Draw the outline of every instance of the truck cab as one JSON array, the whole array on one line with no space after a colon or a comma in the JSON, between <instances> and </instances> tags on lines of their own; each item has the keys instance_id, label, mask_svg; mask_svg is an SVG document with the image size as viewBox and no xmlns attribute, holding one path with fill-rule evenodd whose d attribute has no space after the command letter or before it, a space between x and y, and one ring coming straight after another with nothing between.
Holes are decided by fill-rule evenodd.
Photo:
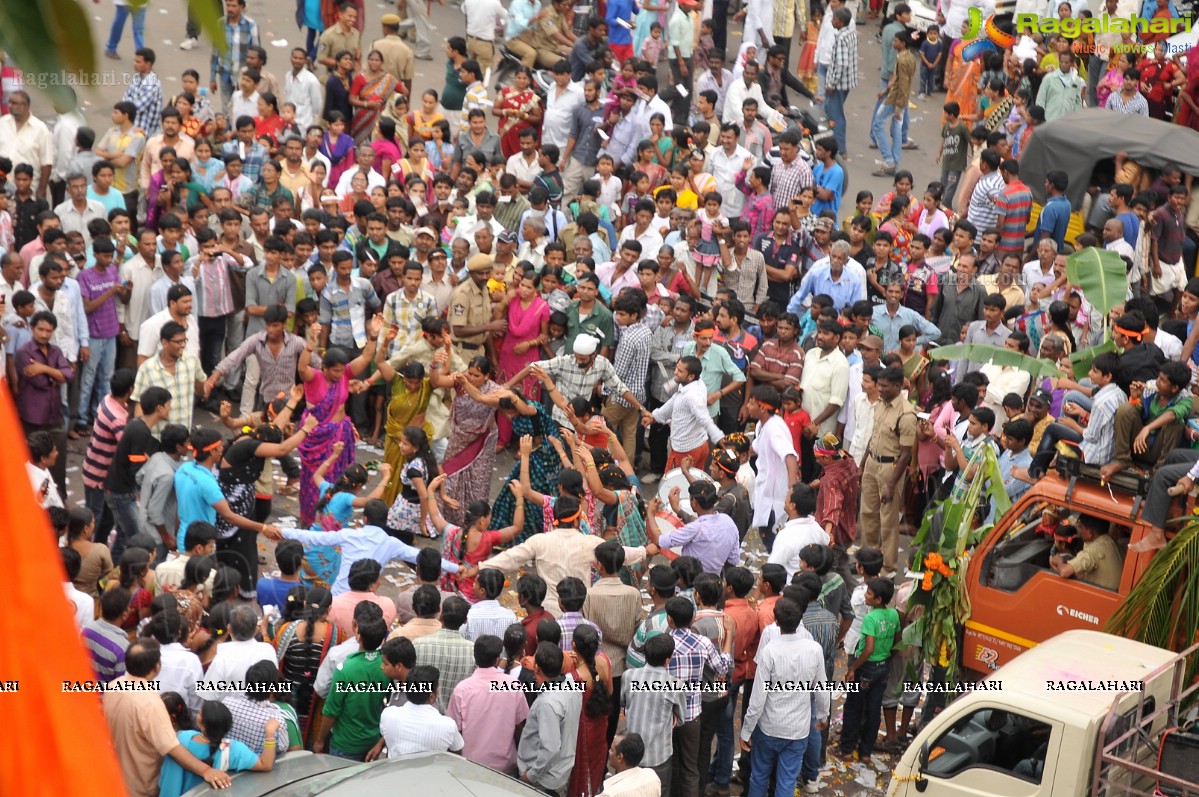
<instances>
[{"instance_id":1,"label":"truck cab","mask_svg":"<svg viewBox=\"0 0 1199 797\"><path fill-rule=\"evenodd\" d=\"M1179 655L1124 638L1093 631L1067 631L1028 651L986 678L989 689L972 692L950 704L926 724L899 761L887 791L888 797L1069 797L1135 794L1199 794L1199 787L1186 780L1195 760L1189 735L1177 733L1180 707L1199 686L1183 689L1187 660L1196 648ZM1163 766L1170 758L1162 752L1183 749L1180 768ZM1177 778L1190 788L1178 788Z\"/></svg>"},{"instance_id":2,"label":"truck cab","mask_svg":"<svg viewBox=\"0 0 1199 797\"><path fill-rule=\"evenodd\" d=\"M963 667L979 676L994 672L1020 654L1058 634L1073 629L1101 630L1148 567L1151 554L1128 554L1128 545L1141 539L1148 530L1140 518L1141 503L1148 491L1147 477L1119 477L1111 483L1101 485L1095 467L1059 458L1059 471L1046 475L1015 503L971 554L966 581L972 611L962 630L961 658ZM1077 579L1062 578L1049 567L1052 542L1034 532L1046 507L1056 508L1063 519L1076 512L1093 516L1109 522L1109 531L1123 555L1122 573L1118 587L1114 591Z\"/></svg>"}]
</instances>

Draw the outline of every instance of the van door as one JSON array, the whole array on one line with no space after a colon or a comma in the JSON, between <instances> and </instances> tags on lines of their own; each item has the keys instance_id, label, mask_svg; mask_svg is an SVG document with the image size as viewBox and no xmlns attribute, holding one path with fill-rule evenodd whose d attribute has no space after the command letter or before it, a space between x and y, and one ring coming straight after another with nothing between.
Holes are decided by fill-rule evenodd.
<instances>
[{"instance_id":1,"label":"van door","mask_svg":"<svg viewBox=\"0 0 1199 797\"><path fill-rule=\"evenodd\" d=\"M928 784L920 797L1047 797L1053 793L1053 782L1064 729L1061 723L1047 717L1031 715L994 705L977 706L938 737L929 742L929 759L921 774Z\"/></svg>"}]
</instances>

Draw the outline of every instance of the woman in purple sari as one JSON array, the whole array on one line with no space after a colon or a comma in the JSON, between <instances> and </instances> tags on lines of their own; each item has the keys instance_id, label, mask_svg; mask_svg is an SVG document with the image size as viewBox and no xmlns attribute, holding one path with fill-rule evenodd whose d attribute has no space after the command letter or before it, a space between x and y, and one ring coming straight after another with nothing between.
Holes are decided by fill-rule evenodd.
<instances>
[{"instance_id":1,"label":"woman in purple sari","mask_svg":"<svg viewBox=\"0 0 1199 797\"><path fill-rule=\"evenodd\" d=\"M451 408L451 434L442 467L446 477L446 494L460 506L445 505L445 516L453 524L462 526L463 508L479 497L489 495L495 466L498 431L495 405L476 400L470 392L476 392L484 396L503 389L492 380L493 370L489 359L480 356L471 360L465 373L450 374L444 369L450 353L446 350L434 356L430 378L433 387L454 388L455 396ZM467 382L477 391L466 390Z\"/></svg>"},{"instance_id":2,"label":"woman in purple sari","mask_svg":"<svg viewBox=\"0 0 1199 797\"><path fill-rule=\"evenodd\" d=\"M315 519L319 493L312 476L333 451L334 443L344 443L338 460L326 471L325 478L335 483L349 464L354 462L356 451L356 433L352 422L346 415L345 406L350 394L366 390L366 384L353 378L367 370L374 356L374 347L382 322L377 316L367 322L368 340L360 355L351 362L343 349L332 347L326 352L319 370L312 367L309 360L321 330L320 324L309 327L305 355L300 358L298 372L304 387L307 406L304 418L314 414L320 423L298 447L301 455L300 503L302 528L310 528Z\"/></svg>"},{"instance_id":3,"label":"woman in purple sari","mask_svg":"<svg viewBox=\"0 0 1199 797\"><path fill-rule=\"evenodd\" d=\"M336 188L342 174L355 163L354 156L355 143L353 137L346 133L347 117L339 111L332 111L328 116L328 128L322 136L318 151L327 157L331 165L326 181L326 187Z\"/></svg>"}]
</instances>

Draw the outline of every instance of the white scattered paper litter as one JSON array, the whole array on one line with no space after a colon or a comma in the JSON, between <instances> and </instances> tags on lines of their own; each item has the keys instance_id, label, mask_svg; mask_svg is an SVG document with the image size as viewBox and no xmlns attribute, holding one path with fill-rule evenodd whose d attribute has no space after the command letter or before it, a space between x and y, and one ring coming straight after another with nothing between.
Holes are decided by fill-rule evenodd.
<instances>
[{"instance_id":1,"label":"white scattered paper litter","mask_svg":"<svg viewBox=\"0 0 1199 797\"><path fill-rule=\"evenodd\" d=\"M270 42L272 46L280 48L284 48L288 47L288 39L275 39Z\"/></svg>"}]
</instances>

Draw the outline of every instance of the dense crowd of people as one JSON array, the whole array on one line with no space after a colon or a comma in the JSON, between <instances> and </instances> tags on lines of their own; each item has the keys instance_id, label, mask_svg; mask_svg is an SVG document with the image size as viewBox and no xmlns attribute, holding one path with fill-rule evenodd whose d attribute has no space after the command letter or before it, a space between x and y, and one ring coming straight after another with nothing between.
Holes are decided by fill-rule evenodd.
<instances>
[{"instance_id":1,"label":"dense crowd of people","mask_svg":"<svg viewBox=\"0 0 1199 797\"><path fill-rule=\"evenodd\" d=\"M559 796L726 797L735 784L751 797L820 792L827 753L853 761L899 752L914 729L915 697L900 685L914 655L898 641L913 588L900 547L931 505L975 478L989 450L1014 501L1063 457L1078 456L1109 480L1128 470L1154 474L1142 515L1155 530L1136 550L1163 547L1170 500L1199 480L1192 388L1199 363L1199 287L1187 219L1191 178L1175 166L1152 172L1122 156L1073 209L1064 172L1048 173L1043 207L1021 180L1021 156L1040 124L1088 104L1196 126L1199 74L1154 52L1137 65L1101 36L1045 36L1035 58L963 56L964 8L942 7L939 24L919 35L903 2L881 17L882 72L870 136L893 190L847 197L846 97L860 84L859 41L881 4L746 2L741 48L730 49L728 3L610 1L586 19L561 2L464 0L465 36L449 36L444 89L413 96L414 60L432 59L427 7L418 2L378 20L383 35L367 47L363 4L300 4L307 40L276 79L242 0L224 0L225 50L213 50L209 80L189 69L168 101L151 50L138 40L130 86L101 135L71 110L51 129L31 113L29 95L6 82L0 128L0 278L5 379L28 437L30 483L60 537L67 592L89 653L129 793L175 797L201 781L223 787L234 770L271 770L279 753L303 748L361 761L449 750ZM1037 533L1054 540L1053 572L1115 590L1127 541L1101 521L1047 511ZM1115 252L1127 266L1127 299L1105 319L1065 271L1068 255L1093 247ZM1060 366L1059 375L1033 378L1024 367L938 357L937 347L961 342L997 346ZM909 107L945 90L940 141L910 140ZM834 128L813 140L781 115L798 94L821 102ZM899 161L916 146L936 147L940 173L922 189ZM393 598L378 592L393 559L412 566L417 582ZM1067 357L1102 342L1109 329L1115 350L1094 356L1087 379L1075 379ZM849 684L838 734L829 691L802 687L838 677ZM485 85L506 53L523 61L504 85ZM82 454L82 495L66 483L71 443ZM115 59L128 10L121 4L105 53ZM273 496L298 496L298 518L282 515ZM263 574L265 539L279 574Z\"/></svg>"}]
</instances>

